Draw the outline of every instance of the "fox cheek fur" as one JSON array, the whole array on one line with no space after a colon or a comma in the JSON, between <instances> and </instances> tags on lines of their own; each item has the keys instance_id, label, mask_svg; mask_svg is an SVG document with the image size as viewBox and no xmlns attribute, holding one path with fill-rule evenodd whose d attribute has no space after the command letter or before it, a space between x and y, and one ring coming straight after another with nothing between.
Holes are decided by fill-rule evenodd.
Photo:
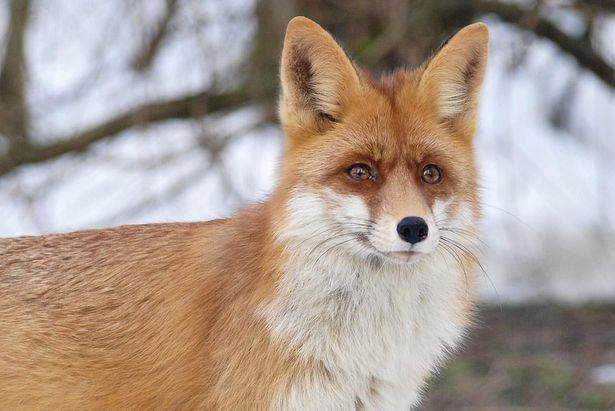
<instances>
[{"instance_id":1,"label":"fox cheek fur","mask_svg":"<svg viewBox=\"0 0 615 411\"><path fill-rule=\"evenodd\" d=\"M271 198L226 219L186 224L155 224L27 238L0 239L0 409L194 409L217 410L405 410L417 404L427 379L456 347L471 320L474 259L479 204L472 141L476 125L478 97L486 66L488 37L486 26L477 23L461 30L421 67L376 78L352 63L330 34L307 18L297 17L289 23L282 53L280 119L287 138L279 184Z\"/></svg>"}]
</instances>

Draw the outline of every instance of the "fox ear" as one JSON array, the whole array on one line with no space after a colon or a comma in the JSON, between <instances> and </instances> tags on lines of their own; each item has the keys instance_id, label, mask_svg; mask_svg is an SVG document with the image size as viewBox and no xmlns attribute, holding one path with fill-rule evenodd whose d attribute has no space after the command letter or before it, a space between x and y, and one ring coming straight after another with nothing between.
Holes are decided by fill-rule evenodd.
<instances>
[{"instance_id":1,"label":"fox ear","mask_svg":"<svg viewBox=\"0 0 615 411\"><path fill-rule=\"evenodd\" d=\"M454 124L460 126L470 126L472 134L475 124L478 99L485 72L488 54L488 27L480 22L465 27L444 44L432 59L427 63L421 78L421 87L430 100L434 101L440 121Z\"/></svg>"},{"instance_id":2,"label":"fox ear","mask_svg":"<svg viewBox=\"0 0 615 411\"><path fill-rule=\"evenodd\" d=\"M327 124L340 120L349 103L359 91L359 78L352 63L330 34L314 22L304 17L295 17L288 24L281 60L281 92L279 109L282 125L286 127L299 127L300 129L314 131L323 129Z\"/></svg>"}]
</instances>

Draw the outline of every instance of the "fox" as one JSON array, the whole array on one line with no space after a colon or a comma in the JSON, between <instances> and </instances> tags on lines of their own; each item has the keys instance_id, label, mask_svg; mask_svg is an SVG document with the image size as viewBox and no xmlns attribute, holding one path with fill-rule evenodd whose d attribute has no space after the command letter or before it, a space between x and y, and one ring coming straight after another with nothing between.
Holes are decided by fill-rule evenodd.
<instances>
[{"instance_id":1,"label":"fox","mask_svg":"<svg viewBox=\"0 0 615 411\"><path fill-rule=\"evenodd\" d=\"M281 54L279 116L285 139L277 184L267 199L239 211L229 218L205 222L138 225L0 240L0 408L38 410L128 409L281 410L407 410L417 408L429 381L462 342L474 322L477 281L475 251L479 237L480 208L478 176L473 139L477 125L478 103L488 57L488 28L479 22L461 29L421 65L375 76L352 61L332 35L312 20L298 16L289 21Z\"/></svg>"}]
</instances>

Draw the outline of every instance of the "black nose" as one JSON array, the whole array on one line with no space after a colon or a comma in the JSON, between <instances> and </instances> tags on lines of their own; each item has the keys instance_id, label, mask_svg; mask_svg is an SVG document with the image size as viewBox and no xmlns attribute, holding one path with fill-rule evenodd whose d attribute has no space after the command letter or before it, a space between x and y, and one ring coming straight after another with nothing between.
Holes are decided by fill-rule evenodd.
<instances>
[{"instance_id":1,"label":"black nose","mask_svg":"<svg viewBox=\"0 0 615 411\"><path fill-rule=\"evenodd\" d=\"M428 227L424 219L419 217L406 217L401 220L397 226L397 231L401 239L412 244L420 242L426 239L428 235Z\"/></svg>"}]
</instances>

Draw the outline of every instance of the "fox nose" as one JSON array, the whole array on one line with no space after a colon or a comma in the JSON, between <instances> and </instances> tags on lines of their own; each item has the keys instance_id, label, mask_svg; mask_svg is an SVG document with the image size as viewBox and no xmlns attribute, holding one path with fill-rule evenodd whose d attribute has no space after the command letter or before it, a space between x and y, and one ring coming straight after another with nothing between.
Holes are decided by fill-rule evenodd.
<instances>
[{"instance_id":1,"label":"fox nose","mask_svg":"<svg viewBox=\"0 0 615 411\"><path fill-rule=\"evenodd\" d=\"M426 239L428 235L428 226L424 219L419 217L406 217L401 220L397 226L397 231L401 239L411 244L414 244L422 241Z\"/></svg>"}]
</instances>

